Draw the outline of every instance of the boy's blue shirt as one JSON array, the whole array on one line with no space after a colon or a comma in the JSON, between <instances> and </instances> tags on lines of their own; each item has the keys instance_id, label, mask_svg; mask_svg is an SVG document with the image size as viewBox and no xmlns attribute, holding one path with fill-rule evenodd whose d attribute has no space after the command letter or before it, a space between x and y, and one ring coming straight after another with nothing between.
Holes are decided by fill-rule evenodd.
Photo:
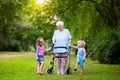
<instances>
[{"instance_id":1,"label":"boy's blue shirt","mask_svg":"<svg viewBox=\"0 0 120 80\"><path fill-rule=\"evenodd\" d=\"M80 59L85 59L86 55L86 53L85 48L78 48L77 57L82 58Z\"/></svg>"}]
</instances>

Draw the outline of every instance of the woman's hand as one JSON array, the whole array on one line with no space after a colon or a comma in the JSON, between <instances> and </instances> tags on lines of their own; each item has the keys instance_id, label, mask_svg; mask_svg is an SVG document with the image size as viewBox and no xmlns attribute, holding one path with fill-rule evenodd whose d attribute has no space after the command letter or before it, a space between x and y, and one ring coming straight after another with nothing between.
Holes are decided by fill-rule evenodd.
<instances>
[{"instance_id":1,"label":"woman's hand","mask_svg":"<svg viewBox=\"0 0 120 80\"><path fill-rule=\"evenodd\" d=\"M72 44L67 45L70 47L71 45Z\"/></svg>"},{"instance_id":2,"label":"woman's hand","mask_svg":"<svg viewBox=\"0 0 120 80\"><path fill-rule=\"evenodd\" d=\"M71 47L72 46L69 42L68 46Z\"/></svg>"},{"instance_id":3,"label":"woman's hand","mask_svg":"<svg viewBox=\"0 0 120 80\"><path fill-rule=\"evenodd\" d=\"M69 43L68 45L70 48L71 44L71 40L69 40Z\"/></svg>"}]
</instances>

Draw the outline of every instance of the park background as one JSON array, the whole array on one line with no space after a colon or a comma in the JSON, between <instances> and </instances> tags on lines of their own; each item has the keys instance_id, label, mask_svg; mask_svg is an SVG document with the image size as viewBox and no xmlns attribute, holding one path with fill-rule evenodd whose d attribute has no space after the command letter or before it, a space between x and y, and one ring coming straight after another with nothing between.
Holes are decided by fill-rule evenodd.
<instances>
[{"instance_id":1,"label":"park background","mask_svg":"<svg viewBox=\"0 0 120 80\"><path fill-rule=\"evenodd\" d=\"M53 79L58 80L64 79L62 80L79 80L77 79L86 80L120 80L120 1L118 0L0 0L0 80L34 80L38 79L43 80L49 80ZM56 26L55 24L58 20L62 20L65 24L65 28L69 29L70 32L72 36L72 44L76 46L78 39L84 40L86 41L86 45L87 57L85 65L85 74L81 76L82 75L78 75L79 71L75 73L74 71L72 75L58 75L54 74L49 76L46 72L47 68L50 67L49 62L51 60L51 56L46 54L49 50L51 46L51 40L54 30L58 28ZM44 46L45 44L46 57L45 55L46 62L44 70L45 75L41 76L38 76L34 73L36 73L36 66L37 64L35 60L35 49L36 39L39 37L43 37L45 41ZM72 58L71 66L73 69L75 62L76 51L73 50L71 54ZM17 56L12 57L8 57L11 55L17 55ZM8 56L6 57L2 57L4 54ZM18 54L23 55L18 57L18 55Z\"/></svg>"}]
</instances>

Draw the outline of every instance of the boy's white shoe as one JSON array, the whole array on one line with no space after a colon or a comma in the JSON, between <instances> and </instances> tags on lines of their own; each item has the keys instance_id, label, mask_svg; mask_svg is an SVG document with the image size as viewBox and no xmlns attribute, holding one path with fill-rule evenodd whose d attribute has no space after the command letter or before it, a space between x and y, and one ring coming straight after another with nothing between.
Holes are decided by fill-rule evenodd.
<instances>
[{"instance_id":1,"label":"boy's white shoe","mask_svg":"<svg viewBox=\"0 0 120 80\"><path fill-rule=\"evenodd\" d=\"M84 73L81 72L78 74L82 75Z\"/></svg>"}]
</instances>

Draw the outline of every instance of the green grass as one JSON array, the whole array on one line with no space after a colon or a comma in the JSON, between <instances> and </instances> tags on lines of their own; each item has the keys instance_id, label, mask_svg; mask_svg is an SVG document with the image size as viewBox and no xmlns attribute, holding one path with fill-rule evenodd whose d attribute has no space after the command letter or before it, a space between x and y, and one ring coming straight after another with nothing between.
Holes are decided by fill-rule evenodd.
<instances>
[{"instance_id":1,"label":"green grass","mask_svg":"<svg viewBox=\"0 0 120 80\"><path fill-rule=\"evenodd\" d=\"M0 61L0 80L120 80L120 65L112 65L104 64L100 64L96 61L91 61L90 59L86 59L85 64L85 68L84 72L86 72L82 75L79 74L79 71L75 72L73 71L71 75L58 75L57 76L56 71L57 73L56 68L54 74L50 75L46 73L46 71L50 65L49 63L51 59L51 56L45 56L45 65L43 70L44 74L45 75L36 75L36 70L37 62L35 60L35 56L23 56L25 57L21 56L23 57L6 58L1 58ZM71 62L71 66L73 69L76 60L74 55L72 55ZM56 65L55 68L57 67Z\"/></svg>"}]
</instances>

